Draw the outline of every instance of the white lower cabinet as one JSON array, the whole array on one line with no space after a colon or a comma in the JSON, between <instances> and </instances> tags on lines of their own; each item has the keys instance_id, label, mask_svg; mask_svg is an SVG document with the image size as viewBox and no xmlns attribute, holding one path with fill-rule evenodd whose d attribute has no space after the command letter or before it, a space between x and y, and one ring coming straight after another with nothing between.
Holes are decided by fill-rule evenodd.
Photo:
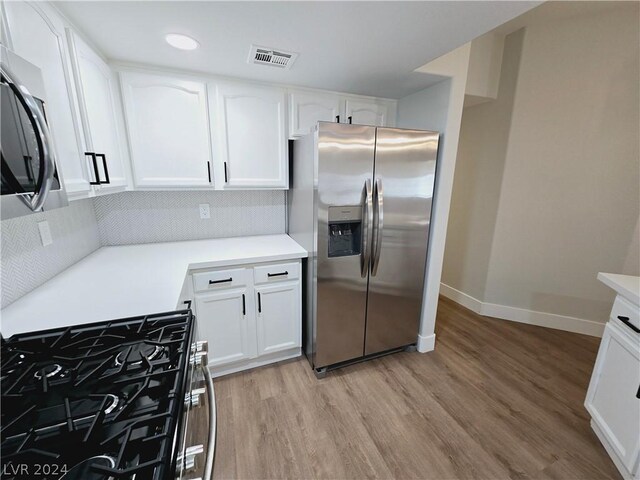
<instances>
[{"instance_id":1,"label":"white lower cabinet","mask_svg":"<svg viewBox=\"0 0 640 480\"><path fill-rule=\"evenodd\" d=\"M196 295L195 308L197 313L199 333L202 339L209 340L209 366L213 367L254 357L256 353L256 346L254 325L250 325L249 316L246 311L246 304L247 288Z\"/></svg>"},{"instance_id":2,"label":"white lower cabinet","mask_svg":"<svg viewBox=\"0 0 640 480\"><path fill-rule=\"evenodd\" d=\"M612 316L605 328L585 402L585 406L592 418L592 426L624 478L640 478L639 464L640 460L640 335L616 316ZM622 315L623 319L629 320L629 316ZM616 305L621 300L619 296Z\"/></svg>"},{"instance_id":3,"label":"white lower cabinet","mask_svg":"<svg viewBox=\"0 0 640 480\"><path fill-rule=\"evenodd\" d=\"M257 347L258 355L268 354L297 347L299 343L301 325L299 307L299 281L277 285L260 286L255 288L257 305Z\"/></svg>"},{"instance_id":4,"label":"white lower cabinet","mask_svg":"<svg viewBox=\"0 0 640 480\"><path fill-rule=\"evenodd\" d=\"M194 306L200 338L209 342L209 366L215 377L299 356L301 352L301 303L300 260L284 263L266 263L196 272L192 273L192 285L194 293Z\"/></svg>"}]
</instances>

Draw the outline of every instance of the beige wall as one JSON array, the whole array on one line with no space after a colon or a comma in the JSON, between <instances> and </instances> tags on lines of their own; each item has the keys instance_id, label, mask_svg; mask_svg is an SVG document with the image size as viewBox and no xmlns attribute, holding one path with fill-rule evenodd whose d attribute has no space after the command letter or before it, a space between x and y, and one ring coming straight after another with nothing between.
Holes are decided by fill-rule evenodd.
<instances>
[{"instance_id":1,"label":"beige wall","mask_svg":"<svg viewBox=\"0 0 640 480\"><path fill-rule=\"evenodd\" d=\"M551 20L538 12L524 30L510 35L506 40L498 100L464 109L442 282L483 302L604 322L611 307L612 293L595 279L598 271L638 274L638 220L640 216L639 87L639 4L634 2L602 4L585 2L578 8L573 1L571 13ZM563 6L553 5L554 14Z\"/></svg>"}]
</instances>

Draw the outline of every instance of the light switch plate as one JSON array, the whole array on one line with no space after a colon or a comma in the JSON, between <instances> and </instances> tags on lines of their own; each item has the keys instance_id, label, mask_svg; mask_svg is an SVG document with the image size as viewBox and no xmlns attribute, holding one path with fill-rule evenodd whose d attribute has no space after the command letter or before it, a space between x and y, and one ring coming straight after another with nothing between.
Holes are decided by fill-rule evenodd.
<instances>
[{"instance_id":1,"label":"light switch plate","mask_svg":"<svg viewBox=\"0 0 640 480\"><path fill-rule=\"evenodd\" d=\"M42 221L38 222L38 226L41 240L43 246L47 246L53 243L50 227L48 221Z\"/></svg>"},{"instance_id":2,"label":"light switch plate","mask_svg":"<svg viewBox=\"0 0 640 480\"><path fill-rule=\"evenodd\" d=\"M200 204L199 207L200 218L203 219L210 219L210 205L208 204Z\"/></svg>"}]
</instances>

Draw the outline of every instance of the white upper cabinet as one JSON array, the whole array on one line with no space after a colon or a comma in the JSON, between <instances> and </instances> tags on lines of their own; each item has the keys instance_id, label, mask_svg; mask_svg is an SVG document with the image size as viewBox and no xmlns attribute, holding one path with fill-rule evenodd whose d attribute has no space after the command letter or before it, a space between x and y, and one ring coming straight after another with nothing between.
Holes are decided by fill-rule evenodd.
<instances>
[{"instance_id":1,"label":"white upper cabinet","mask_svg":"<svg viewBox=\"0 0 640 480\"><path fill-rule=\"evenodd\" d=\"M71 30L67 29L67 34L71 50L84 134L84 150L92 175L92 182L97 183L96 193L123 190L127 185L127 177L121 140L118 128L116 93L116 83L114 74L104 60Z\"/></svg>"},{"instance_id":2,"label":"white upper cabinet","mask_svg":"<svg viewBox=\"0 0 640 480\"><path fill-rule=\"evenodd\" d=\"M345 115L346 123L349 123L361 125L382 126L387 126L388 106L385 104L372 101L367 101L350 99L346 99L345 104Z\"/></svg>"},{"instance_id":3,"label":"white upper cabinet","mask_svg":"<svg viewBox=\"0 0 640 480\"><path fill-rule=\"evenodd\" d=\"M41 69L47 97L45 111L51 131L59 168L62 174L65 189L70 197L86 196L91 189L89 182L88 170L81 144L81 134L78 129L78 115L69 65L69 58L64 39L65 25L62 19L53 8L44 3L2 2L6 16L12 48L17 54Z\"/></svg>"},{"instance_id":4,"label":"white upper cabinet","mask_svg":"<svg viewBox=\"0 0 640 480\"><path fill-rule=\"evenodd\" d=\"M288 189L288 146L286 126L286 99L284 90L278 88L229 83L208 83L210 104L212 137L216 148L215 167L216 187L224 189L251 188Z\"/></svg>"},{"instance_id":5,"label":"white upper cabinet","mask_svg":"<svg viewBox=\"0 0 640 480\"><path fill-rule=\"evenodd\" d=\"M204 83L171 76L126 71L121 73L122 92L125 108L125 114L129 139L133 174L136 187L167 188L194 187L208 187L212 185L210 175L211 145L209 136L206 87Z\"/></svg>"},{"instance_id":6,"label":"white upper cabinet","mask_svg":"<svg viewBox=\"0 0 640 480\"><path fill-rule=\"evenodd\" d=\"M343 102L340 96L336 95L317 93L313 92L291 91L289 95L289 134L290 138L300 137L310 133L313 128L319 121L330 122L340 122L341 111Z\"/></svg>"}]
</instances>

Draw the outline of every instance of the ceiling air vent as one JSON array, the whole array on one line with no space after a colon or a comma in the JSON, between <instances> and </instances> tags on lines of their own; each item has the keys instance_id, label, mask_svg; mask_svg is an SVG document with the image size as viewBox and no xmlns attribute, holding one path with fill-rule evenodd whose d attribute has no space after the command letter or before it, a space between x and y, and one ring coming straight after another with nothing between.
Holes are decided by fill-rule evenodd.
<instances>
[{"instance_id":1,"label":"ceiling air vent","mask_svg":"<svg viewBox=\"0 0 640 480\"><path fill-rule=\"evenodd\" d=\"M289 69L294 62L297 56L297 53L279 51L271 48L252 45L249 53L248 63L267 65L285 69Z\"/></svg>"}]
</instances>

